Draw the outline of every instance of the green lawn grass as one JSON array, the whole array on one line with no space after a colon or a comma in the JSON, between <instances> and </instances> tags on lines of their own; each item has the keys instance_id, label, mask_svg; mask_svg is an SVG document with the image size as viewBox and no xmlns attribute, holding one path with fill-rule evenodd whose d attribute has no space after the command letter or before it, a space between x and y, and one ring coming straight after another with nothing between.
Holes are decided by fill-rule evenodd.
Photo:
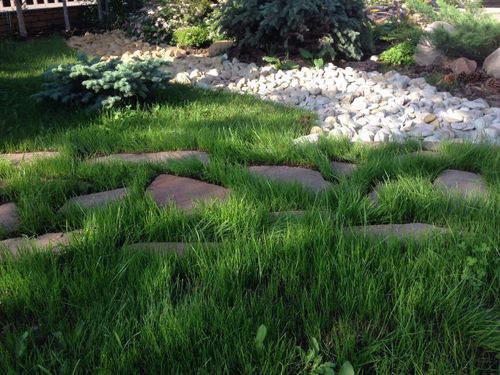
<instances>
[{"instance_id":1,"label":"green lawn grass","mask_svg":"<svg viewBox=\"0 0 500 375\"><path fill-rule=\"evenodd\" d=\"M300 354L310 348L313 337L319 341L318 362L334 362L338 367L348 359L359 374L497 374L500 355L500 255L500 151L491 146L443 145L439 157L399 157L418 149L417 144L370 147L330 141L313 146L295 147L290 140L309 131L313 117L307 112L263 102L251 97L172 86L150 108L131 108L90 115L82 109L35 103L28 96L40 89L40 74L50 65L76 59L61 39L55 38L18 43L0 42L0 151L61 150L62 157L16 167L0 163L0 179L8 183L0 192L0 202L17 201L23 223L19 234L38 235L49 232L83 229L83 236L60 255L38 253L0 262L0 374L127 374L131 373L212 374L314 374L314 364ZM164 171L229 186L235 192L229 202L199 207L191 217L172 209L159 209L143 192L150 182ZM335 185L324 194L314 196L299 187L273 184L249 176L244 166L259 163L313 166ZM402 223L415 221L449 227L453 234L404 244L353 237L343 227L368 223ZM86 161L90 156L122 151L160 151L195 148L209 152L212 162L206 167L194 161L152 165L92 165ZM483 202L450 197L432 188L432 180L446 167L482 173L488 184L489 198ZM127 186L133 191L125 201L101 210L57 212L69 196ZM200 247L183 257L149 255L122 251L123 245L140 241L213 241L221 244L212 248ZM351 178L339 177L329 170L329 160L349 160L361 166ZM270 219L269 211L311 209L304 218ZM386 181L378 208L371 205L366 195L381 181ZM259 325L268 327L263 349L253 342Z\"/></svg>"}]
</instances>

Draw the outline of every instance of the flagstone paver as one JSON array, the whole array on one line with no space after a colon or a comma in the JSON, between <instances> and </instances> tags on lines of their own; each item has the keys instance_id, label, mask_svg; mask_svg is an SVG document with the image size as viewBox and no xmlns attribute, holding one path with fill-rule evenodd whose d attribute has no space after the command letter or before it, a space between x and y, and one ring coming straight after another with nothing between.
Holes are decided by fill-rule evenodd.
<instances>
[{"instance_id":1,"label":"flagstone paver","mask_svg":"<svg viewBox=\"0 0 500 375\"><path fill-rule=\"evenodd\" d=\"M144 251L146 252L164 254L175 253L180 256L184 255L185 253L194 249L205 248L211 248L217 245L217 243L210 242L206 243L197 243L175 242L146 242L142 243L138 243L126 245L123 248L124 250L129 251Z\"/></svg>"},{"instance_id":2,"label":"flagstone paver","mask_svg":"<svg viewBox=\"0 0 500 375\"><path fill-rule=\"evenodd\" d=\"M220 186L193 179L166 174L162 174L155 179L152 184L148 187L147 191L153 198L156 203L160 206L167 206L171 204L175 204L180 209L187 212L191 211L194 207L195 203L200 201L205 202L213 200L224 200L228 198L231 190Z\"/></svg>"},{"instance_id":3,"label":"flagstone paver","mask_svg":"<svg viewBox=\"0 0 500 375\"><path fill-rule=\"evenodd\" d=\"M296 183L301 185L316 192L321 192L327 189L331 186L331 183L325 180L319 172L306 168L300 167L278 166L253 166L249 168L250 173L254 175L262 176L276 182L291 183Z\"/></svg>"},{"instance_id":4,"label":"flagstone paver","mask_svg":"<svg viewBox=\"0 0 500 375\"><path fill-rule=\"evenodd\" d=\"M337 174L343 176L349 176L353 174L357 169L358 167L356 164L344 162L339 162L333 161L335 162L331 162L332 170Z\"/></svg>"},{"instance_id":5,"label":"flagstone paver","mask_svg":"<svg viewBox=\"0 0 500 375\"><path fill-rule=\"evenodd\" d=\"M14 232L18 229L19 225L19 219L17 207L16 203L8 203L0 205L0 233L9 233Z\"/></svg>"},{"instance_id":6,"label":"flagstone paver","mask_svg":"<svg viewBox=\"0 0 500 375\"><path fill-rule=\"evenodd\" d=\"M193 159L198 160L204 164L208 164L209 158L208 154L206 152L196 151L165 151L167 152L143 153L122 153L109 155L91 159L91 161L95 163L119 161L131 163L146 163L165 162L175 160L186 160Z\"/></svg>"},{"instance_id":7,"label":"flagstone paver","mask_svg":"<svg viewBox=\"0 0 500 375\"><path fill-rule=\"evenodd\" d=\"M444 171L438 176L434 182L434 186L445 189L451 193L457 193L465 197L470 197L474 196L479 197L487 197L487 186L482 176L474 173L457 170L449 169Z\"/></svg>"},{"instance_id":8,"label":"flagstone paver","mask_svg":"<svg viewBox=\"0 0 500 375\"><path fill-rule=\"evenodd\" d=\"M18 153L0 154L0 160L6 160L15 165L19 164L22 162L31 162L42 159L52 158L60 156L60 152L44 151L39 152L32 152Z\"/></svg>"},{"instance_id":9,"label":"flagstone paver","mask_svg":"<svg viewBox=\"0 0 500 375\"><path fill-rule=\"evenodd\" d=\"M437 158L443 156L439 152L426 150L421 150L423 151L417 151L406 154L399 155L398 158L401 159L407 158L410 157L430 157Z\"/></svg>"},{"instance_id":10,"label":"flagstone paver","mask_svg":"<svg viewBox=\"0 0 500 375\"><path fill-rule=\"evenodd\" d=\"M79 196L69 199L66 203L61 209L62 212L72 206L78 206L85 209L99 207L122 200L127 196L129 192L127 188L118 189L107 191L90 194Z\"/></svg>"},{"instance_id":11,"label":"flagstone paver","mask_svg":"<svg viewBox=\"0 0 500 375\"><path fill-rule=\"evenodd\" d=\"M19 237L0 241L0 250L8 250L13 256L17 256L22 251L31 251L35 249L57 252L61 250L64 246L68 245L75 236L81 232L76 231L75 232L65 233L60 232L58 233L49 233L35 238Z\"/></svg>"},{"instance_id":12,"label":"flagstone paver","mask_svg":"<svg viewBox=\"0 0 500 375\"><path fill-rule=\"evenodd\" d=\"M391 237L395 237L401 239L416 239L435 234L442 234L450 232L445 228L437 227L433 225L421 223L409 223L407 224L390 224L376 225L358 226L353 228L354 232L369 236L384 237L386 238Z\"/></svg>"}]
</instances>

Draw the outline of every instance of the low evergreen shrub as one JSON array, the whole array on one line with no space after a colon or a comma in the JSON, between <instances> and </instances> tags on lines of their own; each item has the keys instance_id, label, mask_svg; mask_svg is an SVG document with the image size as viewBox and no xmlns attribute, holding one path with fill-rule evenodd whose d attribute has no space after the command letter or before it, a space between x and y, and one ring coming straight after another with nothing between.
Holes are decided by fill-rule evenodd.
<instances>
[{"instance_id":1,"label":"low evergreen shrub","mask_svg":"<svg viewBox=\"0 0 500 375\"><path fill-rule=\"evenodd\" d=\"M395 44L385 51L380 55L380 60L385 63L392 65L413 65L415 61L414 58L416 48L415 44L410 41L408 42L403 42Z\"/></svg>"},{"instance_id":2,"label":"low evergreen shrub","mask_svg":"<svg viewBox=\"0 0 500 375\"><path fill-rule=\"evenodd\" d=\"M302 47L315 51L323 47L320 41L329 40L329 51L332 59L342 57L352 59L360 59L363 55L365 49L370 49L371 37L365 22L363 0L228 0L222 8L220 23L223 31L230 37L235 39L240 50L257 48L265 50L269 54L274 55L284 51L297 50Z\"/></svg>"},{"instance_id":3,"label":"low evergreen shrub","mask_svg":"<svg viewBox=\"0 0 500 375\"><path fill-rule=\"evenodd\" d=\"M471 18L466 21L455 24L455 31L450 33L440 27L432 33L429 37L433 45L447 56L456 58L460 57L464 57L481 62L490 54L500 46L500 23L492 19L479 17L477 18Z\"/></svg>"},{"instance_id":4,"label":"low evergreen shrub","mask_svg":"<svg viewBox=\"0 0 500 375\"><path fill-rule=\"evenodd\" d=\"M178 46L185 47L191 47L198 48L206 46L210 43L209 31L203 27L197 26L181 28L174 32L173 40Z\"/></svg>"},{"instance_id":5,"label":"low evergreen shrub","mask_svg":"<svg viewBox=\"0 0 500 375\"><path fill-rule=\"evenodd\" d=\"M87 107L91 110L108 109L123 103L129 103L134 101L152 99L155 90L163 88L171 77L170 73L166 72L161 69L168 62L156 59L144 60L131 60L126 62L118 59L103 61L96 59L90 61L81 56L79 63L62 65L49 69L44 75L47 82L43 84L44 90L34 95L33 98L38 101L47 100L69 105L82 105Z\"/></svg>"}]
</instances>

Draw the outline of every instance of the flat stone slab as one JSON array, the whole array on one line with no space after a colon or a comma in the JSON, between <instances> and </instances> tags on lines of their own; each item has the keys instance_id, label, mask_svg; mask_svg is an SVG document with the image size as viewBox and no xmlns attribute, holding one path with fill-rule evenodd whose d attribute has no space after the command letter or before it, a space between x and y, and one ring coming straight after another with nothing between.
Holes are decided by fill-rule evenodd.
<instances>
[{"instance_id":1,"label":"flat stone slab","mask_svg":"<svg viewBox=\"0 0 500 375\"><path fill-rule=\"evenodd\" d=\"M331 162L331 165L333 172L339 175L344 176L349 176L353 174L357 169L358 168L356 164L344 162L337 162L333 161L335 162Z\"/></svg>"},{"instance_id":2,"label":"flat stone slab","mask_svg":"<svg viewBox=\"0 0 500 375\"><path fill-rule=\"evenodd\" d=\"M19 225L19 219L17 207L16 203L8 203L0 205L0 232L5 234L9 233L14 232L18 229Z\"/></svg>"},{"instance_id":3,"label":"flat stone slab","mask_svg":"<svg viewBox=\"0 0 500 375\"><path fill-rule=\"evenodd\" d=\"M319 172L307 168L283 166L253 166L249 168L250 173L254 175L262 176L276 182L289 183L296 183L304 187L312 190L316 192L321 192L327 189L331 186L331 183L325 180Z\"/></svg>"},{"instance_id":4,"label":"flat stone slab","mask_svg":"<svg viewBox=\"0 0 500 375\"><path fill-rule=\"evenodd\" d=\"M44 251L50 251L57 252L61 250L64 246L68 245L75 235L79 234L81 232L75 232L65 233L59 232L61 233L49 233L35 238L21 237L9 239L0 242L0 250L7 250L13 256L18 256L21 251L32 251L36 249Z\"/></svg>"},{"instance_id":5,"label":"flat stone slab","mask_svg":"<svg viewBox=\"0 0 500 375\"><path fill-rule=\"evenodd\" d=\"M170 253L176 254L180 256L184 255L185 253L194 249L203 248L209 248L213 247L218 244L212 242L206 243L195 243L173 242L148 242L146 243L137 243L123 246L123 249L127 251L142 251L150 253L156 253L165 255Z\"/></svg>"},{"instance_id":6,"label":"flat stone slab","mask_svg":"<svg viewBox=\"0 0 500 375\"><path fill-rule=\"evenodd\" d=\"M464 197L487 197L487 187L483 178L479 174L457 170L449 169L444 171L438 176L434 182L435 187L443 188L452 193L460 194Z\"/></svg>"},{"instance_id":7,"label":"flat stone slab","mask_svg":"<svg viewBox=\"0 0 500 375\"><path fill-rule=\"evenodd\" d=\"M90 208L101 207L122 200L127 196L128 192L127 187L118 189L96 193L85 195L79 196L69 199L66 203L59 211L64 211L70 207L77 206L86 209Z\"/></svg>"},{"instance_id":8,"label":"flat stone slab","mask_svg":"<svg viewBox=\"0 0 500 375\"><path fill-rule=\"evenodd\" d=\"M149 163L166 162L174 160L185 160L194 159L199 161L205 165L208 164L209 158L207 153L199 151L165 151L167 152L143 153L122 153L109 155L96 158L91 160L94 163L112 162L117 161L132 163Z\"/></svg>"},{"instance_id":9,"label":"flat stone slab","mask_svg":"<svg viewBox=\"0 0 500 375\"><path fill-rule=\"evenodd\" d=\"M147 191L159 206L167 206L171 204L175 204L181 210L188 212L192 210L197 202L207 202L213 200L226 200L232 190L216 185L193 179L166 174L162 174L157 177L148 188Z\"/></svg>"},{"instance_id":10,"label":"flat stone slab","mask_svg":"<svg viewBox=\"0 0 500 375\"><path fill-rule=\"evenodd\" d=\"M43 152L32 152L18 153L0 154L0 160L7 160L12 164L17 165L22 162L26 162L30 163L36 160L51 158L60 156L60 152L41 151Z\"/></svg>"},{"instance_id":11,"label":"flat stone slab","mask_svg":"<svg viewBox=\"0 0 500 375\"><path fill-rule=\"evenodd\" d=\"M429 224L417 223L411 223L407 224L391 224L377 225L357 226L352 228L354 232L363 234L369 236L386 237L384 238L395 237L403 240L406 239L417 239L431 235L449 233L448 229L437 227Z\"/></svg>"},{"instance_id":12,"label":"flat stone slab","mask_svg":"<svg viewBox=\"0 0 500 375\"><path fill-rule=\"evenodd\" d=\"M415 157L430 157L435 158L443 156L439 153L435 151L422 150L422 151L411 152L411 153L401 155L397 158L404 159L402 158Z\"/></svg>"}]
</instances>

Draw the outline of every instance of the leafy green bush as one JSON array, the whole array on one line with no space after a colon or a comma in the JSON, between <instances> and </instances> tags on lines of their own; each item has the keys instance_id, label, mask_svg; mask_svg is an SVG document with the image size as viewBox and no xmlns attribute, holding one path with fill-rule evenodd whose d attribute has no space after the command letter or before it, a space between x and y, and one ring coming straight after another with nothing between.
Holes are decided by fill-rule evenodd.
<instances>
[{"instance_id":1,"label":"leafy green bush","mask_svg":"<svg viewBox=\"0 0 500 375\"><path fill-rule=\"evenodd\" d=\"M203 27L210 31L210 39L217 39L218 35L218 25L215 19L215 15L220 11L222 0L154 0L147 3L147 5L128 19L128 22L124 25L126 30L132 35L152 43L170 43L177 29L196 26Z\"/></svg>"},{"instance_id":2,"label":"leafy green bush","mask_svg":"<svg viewBox=\"0 0 500 375\"><path fill-rule=\"evenodd\" d=\"M393 65L413 65L414 63L415 48L416 48L415 44L411 42L402 42L394 45L385 51L380 55L380 60L385 63Z\"/></svg>"},{"instance_id":3,"label":"leafy green bush","mask_svg":"<svg viewBox=\"0 0 500 375\"><path fill-rule=\"evenodd\" d=\"M121 103L135 101L139 99L149 99L153 94L153 90L164 88L170 77L170 73L162 71L160 68L166 65L166 61L154 59L148 60L131 60L126 62L118 59L103 61L96 59L90 61L82 57L79 63L62 65L50 69L44 74L47 81L44 85L44 90L32 96L37 100L48 100L65 104L89 106L91 110L111 108Z\"/></svg>"},{"instance_id":4,"label":"leafy green bush","mask_svg":"<svg viewBox=\"0 0 500 375\"><path fill-rule=\"evenodd\" d=\"M178 45L184 47L190 47L199 48L205 46L210 42L208 30L202 27L198 26L194 26L192 27L180 28L174 32L173 41Z\"/></svg>"},{"instance_id":5,"label":"leafy green bush","mask_svg":"<svg viewBox=\"0 0 500 375\"><path fill-rule=\"evenodd\" d=\"M479 17L475 18L470 18L465 22L460 22L455 24L455 31L450 33L440 27L432 33L429 37L433 45L449 57L464 57L481 62L500 45L500 23L492 19L486 18Z\"/></svg>"},{"instance_id":6,"label":"leafy green bush","mask_svg":"<svg viewBox=\"0 0 500 375\"><path fill-rule=\"evenodd\" d=\"M220 21L222 29L230 37L235 39L240 50L251 48L260 48L271 54L301 47L305 47L314 51L322 48L321 40L325 38L331 41L329 45L331 58L342 57L360 59L363 55L363 47L368 47L368 43L363 46L363 39L369 31L366 26L362 0L287 0L229 0L223 5Z\"/></svg>"}]
</instances>

